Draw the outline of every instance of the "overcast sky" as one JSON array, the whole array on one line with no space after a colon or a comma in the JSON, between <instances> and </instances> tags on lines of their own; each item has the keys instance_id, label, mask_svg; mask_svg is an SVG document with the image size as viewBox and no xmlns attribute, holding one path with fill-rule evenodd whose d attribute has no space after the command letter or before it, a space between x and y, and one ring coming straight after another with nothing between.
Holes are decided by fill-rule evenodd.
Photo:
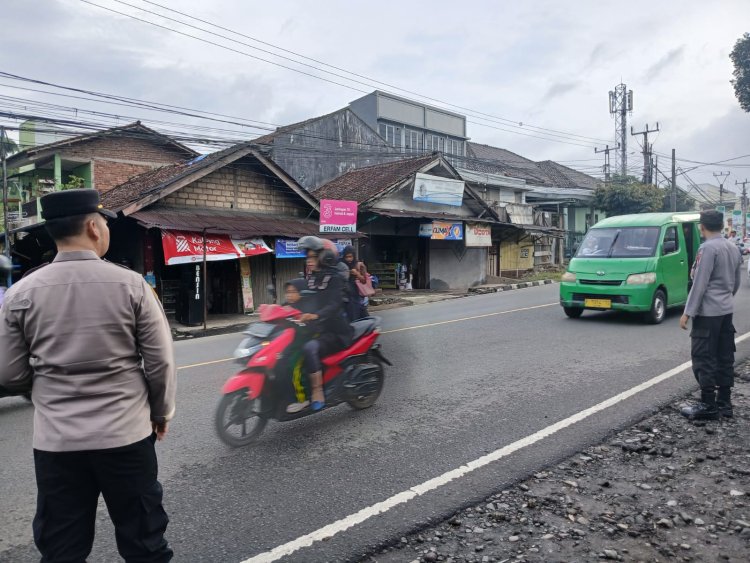
<instances>
[{"instance_id":1,"label":"overcast sky","mask_svg":"<svg viewBox=\"0 0 750 563\"><path fill-rule=\"evenodd\" d=\"M750 30L750 0L675 0L612 2L602 0L418 2L382 0L378 2L328 1L154 0L162 4L315 59L411 91L486 114L544 128L598 139L564 138L565 144L499 131L505 125L469 117L468 134L475 141L499 146L536 160L550 159L591 170L603 162L591 145L614 144L614 122L608 111L607 92L622 80L634 91L634 111L630 121L638 129L659 122L661 132L651 136L656 151L666 154L676 147L678 157L709 162L750 154L750 114L741 111L730 84L732 67L728 56L736 39ZM0 70L48 81L279 124L290 123L339 109L373 87L328 76L352 88L332 84L127 18L75 0L2 0L3 24ZM315 74L321 73L145 13L112 0L90 0L95 3L132 14ZM750 167L711 166L690 173L696 182L711 181L713 171L732 170L727 185L750 174ZM0 93L83 107L95 107L84 102L0 88ZM97 109L128 115L150 117L145 112L99 105ZM126 0L130 4L160 11L142 0ZM629 163L636 170L643 160L635 153ZM629 152L641 151L634 138L630 137ZM160 116L169 121L190 121L173 116ZM544 136L543 132L526 128L525 132ZM750 157L735 162L750 164Z\"/></svg>"}]
</instances>

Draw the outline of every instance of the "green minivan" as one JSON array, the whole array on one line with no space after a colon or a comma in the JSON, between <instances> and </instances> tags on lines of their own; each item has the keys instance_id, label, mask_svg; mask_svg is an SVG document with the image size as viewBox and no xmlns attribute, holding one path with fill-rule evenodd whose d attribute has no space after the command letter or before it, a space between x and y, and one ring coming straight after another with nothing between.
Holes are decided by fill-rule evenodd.
<instances>
[{"instance_id":1,"label":"green minivan","mask_svg":"<svg viewBox=\"0 0 750 563\"><path fill-rule=\"evenodd\" d=\"M562 278L560 286L560 303L569 318L578 318L586 310L615 310L644 313L647 321L653 324L662 323L668 308L682 305L686 302L690 285L690 271L701 242L698 213L646 213L611 217L601 221L589 230Z\"/></svg>"}]
</instances>

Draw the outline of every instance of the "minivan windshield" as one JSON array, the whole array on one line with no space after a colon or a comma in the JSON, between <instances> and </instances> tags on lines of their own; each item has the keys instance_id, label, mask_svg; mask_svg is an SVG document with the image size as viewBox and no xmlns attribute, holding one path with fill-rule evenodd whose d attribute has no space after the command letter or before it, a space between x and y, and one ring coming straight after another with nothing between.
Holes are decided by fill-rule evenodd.
<instances>
[{"instance_id":1,"label":"minivan windshield","mask_svg":"<svg viewBox=\"0 0 750 563\"><path fill-rule=\"evenodd\" d=\"M660 231L660 227L623 227L619 228L596 228L589 230L577 252L575 257L619 258L640 257L650 257L654 255L657 247Z\"/></svg>"}]
</instances>

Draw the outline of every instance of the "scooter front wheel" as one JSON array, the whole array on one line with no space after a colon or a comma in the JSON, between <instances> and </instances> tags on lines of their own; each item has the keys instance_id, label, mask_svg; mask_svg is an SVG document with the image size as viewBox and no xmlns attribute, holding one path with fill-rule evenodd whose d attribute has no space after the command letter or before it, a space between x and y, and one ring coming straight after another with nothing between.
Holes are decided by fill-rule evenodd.
<instances>
[{"instance_id":1,"label":"scooter front wheel","mask_svg":"<svg viewBox=\"0 0 750 563\"><path fill-rule=\"evenodd\" d=\"M243 391L223 396L218 404L215 417L215 428L220 439L226 444L232 447L240 447L249 445L256 441L263 431L268 421L266 418L259 417L254 408L257 400L249 400L246 393Z\"/></svg>"}]
</instances>

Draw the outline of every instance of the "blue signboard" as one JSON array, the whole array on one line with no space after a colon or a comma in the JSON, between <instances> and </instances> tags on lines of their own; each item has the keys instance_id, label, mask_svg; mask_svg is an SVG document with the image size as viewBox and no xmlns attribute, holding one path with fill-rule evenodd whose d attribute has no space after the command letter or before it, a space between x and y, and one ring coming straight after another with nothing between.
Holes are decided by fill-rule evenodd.
<instances>
[{"instance_id":1,"label":"blue signboard","mask_svg":"<svg viewBox=\"0 0 750 563\"><path fill-rule=\"evenodd\" d=\"M294 259L305 258L306 254L298 248L297 243L298 241L294 239L283 239L277 238L275 244L275 249L276 257L280 259ZM334 241L338 249L339 253L342 253L345 247L351 245L351 239L339 239Z\"/></svg>"},{"instance_id":2,"label":"blue signboard","mask_svg":"<svg viewBox=\"0 0 750 563\"><path fill-rule=\"evenodd\" d=\"M275 253L277 258L281 259L290 258L288 259L299 258L305 258L305 252L299 249L297 245L297 240L289 239L276 239L275 246Z\"/></svg>"}]
</instances>

